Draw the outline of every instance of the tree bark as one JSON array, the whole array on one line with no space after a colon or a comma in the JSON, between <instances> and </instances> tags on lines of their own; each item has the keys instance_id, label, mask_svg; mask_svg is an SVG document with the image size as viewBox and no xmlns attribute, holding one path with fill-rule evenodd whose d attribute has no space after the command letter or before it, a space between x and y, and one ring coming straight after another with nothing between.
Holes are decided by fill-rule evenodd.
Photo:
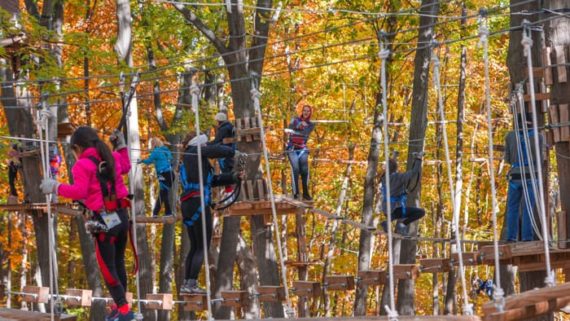
<instances>
[{"instance_id":1,"label":"tree bark","mask_svg":"<svg viewBox=\"0 0 570 321\"><path fill-rule=\"evenodd\" d=\"M420 13L431 14L431 16L421 16L418 38L418 49L416 53L414 64L414 74L412 98L412 107L410 125L409 142L415 142L408 147L407 170L411 169L414 157L413 153L421 152L424 148L425 135L427 124L429 70L431 60L432 50L430 47L425 47L424 44L429 43L433 38L434 23L436 22L440 4L439 0L422 0ZM398 300L397 307L399 315L413 315L415 312L415 280L400 280L398 283ZM413 240L401 240L400 261L401 264L414 264L416 259L417 241ZM410 192L408 196L408 205L413 206L420 207L421 180L416 189ZM417 233L417 222L410 224L409 231L413 236Z\"/></svg>"}]
</instances>

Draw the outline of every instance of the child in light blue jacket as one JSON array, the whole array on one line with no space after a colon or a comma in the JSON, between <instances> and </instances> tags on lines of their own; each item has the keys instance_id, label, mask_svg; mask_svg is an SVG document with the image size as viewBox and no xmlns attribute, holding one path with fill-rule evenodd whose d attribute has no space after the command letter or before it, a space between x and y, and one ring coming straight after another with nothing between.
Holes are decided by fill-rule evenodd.
<instances>
[{"instance_id":1,"label":"child in light blue jacket","mask_svg":"<svg viewBox=\"0 0 570 321\"><path fill-rule=\"evenodd\" d=\"M165 215L172 215L172 212L169 199L170 191L174 179L171 162L172 162L172 154L168 147L166 147L160 139L154 137L150 139L151 151L149 157L140 162L144 164L154 164L159 182L159 196L156 201L153 211L153 216L157 216L160 211L163 203L165 208Z\"/></svg>"}]
</instances>

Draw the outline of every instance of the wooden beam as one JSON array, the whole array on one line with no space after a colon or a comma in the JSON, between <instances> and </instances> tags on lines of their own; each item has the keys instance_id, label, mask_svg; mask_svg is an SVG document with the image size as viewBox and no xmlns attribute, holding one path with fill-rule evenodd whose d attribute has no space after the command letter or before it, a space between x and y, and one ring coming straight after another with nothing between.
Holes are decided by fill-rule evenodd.
<instances>
[{"instance_id":1,"label":"wooden beam","mask_svg":"<svg viewBox=\"0 0 570 321\"><path fill-rule=\"evenodd\" d=\"M182 220L182 216L167 215L163 216L158 216L154 217L146 216L136 216L136 223L139 224L173 224L177 222L175 221L180 221Z\"/></svg>"},{"instance_id":2,"label":"wooden beam","mask_svg":"<svg viewBox=\"0 0 570 321\"><path fill-rule=\"evenodd\" d=\"M420 268L421 272L435 273L442 272L449 272L450 270L450 264L451 262L449 258L428 258L426 259L420 259Z\"/></svg>"},{"instance_id":3,"label":"wooden beam","mask_svg":"<svg viewBox=\"0 0 570 321\"><path fill-rule=\"evenodd\" d=\"M343 291L354 290L355 287L354 276L350 275L335 275L333 276L326 276L324 286L327 291Z\"/></svg>"},{"instance_id":4,"label":"wooden beam","mask_svg":"<svg viewBox=\"0 0 570 321\"><path fill-rule=\"evenodd\" d=\"M43 313L31 311L27 311L12 309L0 308L0 320L5 321L47 321L51 320L51 315L48 313ZM57 321L76 321L77 317L72 315L62 314L57 317Z\"/></svg>"},{"instance_id":5,"label":"wooden beam","mask_svg":"<svg viewBox=\"0 0 570 321\"><path fill-rule=\"evenodd\" d=\"M535 92L535 100L538 101L549 100L551 96L551 94L549 93L541 93L537 92L536 94ZM527 94L525 95L524 96L524 101L526 102L530 102L531 100L531 96Z\"/></svg>"}]
</instances>

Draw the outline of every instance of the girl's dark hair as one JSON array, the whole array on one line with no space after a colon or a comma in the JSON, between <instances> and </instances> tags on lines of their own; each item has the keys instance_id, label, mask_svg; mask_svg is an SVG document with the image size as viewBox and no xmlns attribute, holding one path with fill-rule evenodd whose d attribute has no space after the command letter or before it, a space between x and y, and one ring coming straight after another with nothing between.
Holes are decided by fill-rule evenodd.
<instances>
[{"instance_id":1,"label":"girl's dark hair","mask_svg":"<svg viewBox=\"0 0 570 321\"><path fill-rule=\"evenodd\" d=\"M78 146L84 149L92 147L96 148L97 151L102 160L106 163L106 166L100 166L101 172L99 173L108 179L114 181L115 177L115 169L114 158L110 149L99 137L97 133L93 128L87 126L83 126L76 129L72 135L70 141L72 147Z\"/></svg>"}]
</instances>

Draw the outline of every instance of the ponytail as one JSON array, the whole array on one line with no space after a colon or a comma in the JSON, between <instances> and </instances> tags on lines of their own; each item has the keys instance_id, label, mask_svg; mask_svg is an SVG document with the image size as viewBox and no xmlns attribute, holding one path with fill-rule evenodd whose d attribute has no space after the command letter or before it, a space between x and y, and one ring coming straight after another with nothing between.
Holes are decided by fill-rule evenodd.
<instances>
[{"instance_id":1,"label":"ponytail","mask_svg":"<svg viewBox=\"0 0 570 321\"><path fill-rule=\"evenodd\" d=\"M103 162L105 162L105 165L100 166L99 170L101 175L102 175L111 181L115 181L115 165L114 158L110 149L104 142L98 139L94 143L94 147L95 147Z\"/></svg>"}]
</instances>

